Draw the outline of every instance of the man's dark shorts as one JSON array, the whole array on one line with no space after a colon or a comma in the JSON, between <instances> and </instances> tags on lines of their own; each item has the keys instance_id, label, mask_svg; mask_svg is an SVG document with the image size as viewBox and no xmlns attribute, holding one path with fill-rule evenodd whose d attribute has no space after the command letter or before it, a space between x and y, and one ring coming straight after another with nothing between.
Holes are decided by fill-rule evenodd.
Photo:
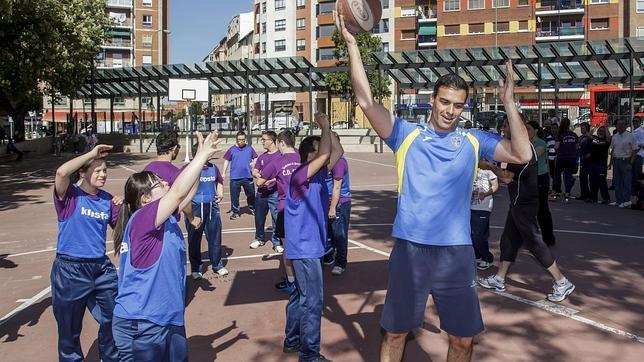
<instances>
[{"instance_id":1,"label":"man's dark shorts","mask_svg":"<svg viewBox=\"0 0 644 362\"><path fill-rule=\"evenodd\" d=\"M431 293L440 319L440 328L452 336L473 337L484 330L477 293L474 251L472 245L456 246L437 246L425 245L397 239L389 260L389 282L381 324L386 331L392 333L405 333L422 326L428 297Z\"/></svg>"}]
</instances>

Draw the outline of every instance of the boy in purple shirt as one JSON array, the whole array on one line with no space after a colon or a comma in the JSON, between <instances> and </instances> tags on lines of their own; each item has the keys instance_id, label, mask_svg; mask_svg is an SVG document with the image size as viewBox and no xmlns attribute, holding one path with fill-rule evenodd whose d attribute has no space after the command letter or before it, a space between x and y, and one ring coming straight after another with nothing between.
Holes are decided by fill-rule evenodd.
<instances>
[{"instance_id":1,"label":"boy in purple shirt","mask_svg":"<svg viewBox=\"0 0 644 362\"><path fill-rule=\"evenodd\" d=\"M331 275L341 275L345 270L347 265L349 220L351 211L351 198L349 172L348 163L343 155L328 174L326 180L330 198L330 205L328 213L328 217L331 245L335 250L334 265L331 271ZM337 133L333 132L333 137L340 141ZM334 254L330 254L332 258Z\"/></svg>"},{"instance_id":2,"label":"boy in purple shirt","mask_svg":"<svg viewBox=\"0 0 644 362\"><path fill-rule=\"evenodd\" d=\"M256 181L257 186L260 187L269 182L273 182L277 184L278 199L276 225L275 224L274 235L279 238L284 238L284 211L283 213L285 199L292 173L296 168L300 166L300 157L294 148L295 140L295 134L290 130L283 130L277 137L279 150L281 155L278 159L270 163L262 169ZM276 284L277 289L291 293L295 290L295 278L290 260L284 256L284 266L287 279Z\"/></svg>"},{"instance_id":3,"label":"boy in purple shirt","mask_svg":"<svg viewBox=\"0 0 644 362\"><path fill-rule=\"evenodd\" d=\"M278 198L277 191L277 184L273 181L258 187L255 199L255 228L256 226L255 238L248 247L255 249L265 244L265 219L270 210L273 230L272 237L273 249L280 254L284 251L281 240L275 233L277 214L277 202ZM281 156L276 144L277 134L273 131L263 131L261 138L262 145L266 151L258 157L253 168L253 176L256 180L261 177L261 171L276 160Z\"/></svg>"},{"instance_id":4,"label":"boy in purple shirt","mask_svg":"<svg viewBox=\"0 0 644 362\"><path fill-rule=\"evenodd\" d=\"M112 320L117 290L116 269L106 254L106 233L108 225L115 227L120 209L121 200L102 190L107 178L107 167L104 158L113 146L97 145L94 149L63 164L56 171L54 194L54 201L58 222L57 254L51 272L52 307L58 329L58 353L60 361L75 361L84 359L80 344L81 324L86 307L90 311L100 325L98 337L100 359L104 361L119 361L119 354L112 335ZM73 182L72 177L76 173L80 178L78 182Z\"/></svg>"},{"instance_id":5,"label":"boy in purple shirt","mask_svg":"<svg viewBox=\"0 0 644 362\"><path fill-rule=\"evenodd\" d=\"M182 170L171 164L177 157L179 152L180 146L178 143L178 136L176 132L169 130L164 130L158 135L156 140L157 156L156 160L151 162L145 166L144 171L151 171L167 182L171 186L174 182L181 171Z\"/></svg>"},{"instance_id":6,"label":"boy in purple shirt","mask_svg":"<svg viewBox=\"0 0 644 362\"><path fill-rule=\"evenodd\" d=\"M230 182L231 210L232 214L230 217L231 221L240 217L239 197L242 187L247 198L247 204L250 210L251 214L255 214L255 192L251 170L251 165L254 159L258 157L254 149L250 146L246 144L246 133L240 130L236 135L236 145L228 149L224 156L223 173L224 177L230 165Z\"/></svg>"},{"instance_id":7,"label":"boy in purple shirt","mask_svg":"<svg viewBox=\"0 0 644 362\"><path fill-rule=\"evenodd\" d=\"M320 258L324 255L327 233L327 216L329 204L329 195L325 179L328 173L328 166L331 170L343 152L336 137L331 136L328 118L325 114L316 114L315 119L322 131L322 137L311 136L304 139L300 145L299 152L302 164L293 172L287 192L285 206L285 254L292 262L295 275L296 291L291 293L286 310L286 324L283 351L287 353L299 352L299 361L329 361L320 352L320 329L323 306L323 278Z\"/></svg>"}]
</instances>

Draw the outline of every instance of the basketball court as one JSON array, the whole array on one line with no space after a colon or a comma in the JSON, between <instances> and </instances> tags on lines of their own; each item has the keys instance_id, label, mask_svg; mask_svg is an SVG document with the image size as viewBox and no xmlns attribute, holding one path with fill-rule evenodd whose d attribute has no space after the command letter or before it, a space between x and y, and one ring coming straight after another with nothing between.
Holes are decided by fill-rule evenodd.
<instances>
[{"instance_id":1,"label":"basketball court","mask_svg":"<svg viewBox=\"0 0 644 362\"><path fill-rule=\"evenodd\" d=\"M544 300L551 287L550 276L523 250L507 280L508 286L506 293L496 293L478 288L486 331L477 338L473 361L639 361L644 353L644 287L641 282L644 274L642 212L572 201L568 204L550 202L558 242L555 251L562 270L578 287L569 298L557 305ZM52 199L55 168L72 155L61 157L33 156L21 163L0 165L2 227L0 231L0 318L0 361L50 361L56 359L57 331L52 312L49 275L55 254L57 225ZM279 256L268 245L255 250L247 248L254 235L253 217L247 213L235 221L228 220L229 198L226 184L222 212L225 264L230 273L227 277L216 276L210 268L200 281L187 280L186 325L190 361L296 361L298 356L282 354L287 294L274 290L274 285L281 277ZM336 278L325 268L325 305L322 321L322 354L333 361L374 361L378 359L381 334L379 323L387 286L387 259L393 243L390 233L396 206L396 176L392 154L348 153L353 197L348 264L346 273ZM410 335L404 361L443 361L447 350L447 335L440 331L433 304L429 301L424 326ZM107 191L121 195L126 178L133 172L142 170L154 155L113 154L108 159ZM507 189L502 187L496 197L491 222L491 249L498 258L498 243L507 210ZM97 324L87 312L81 342L88 361L98 361ZM494 267L478 275L485 276L495 271ZM201 248L207 260L205 239ZM244 213L245 199L242 195L240 202ZM108 249L112 249L110 231Z\"/></svg>"}]
</instances>

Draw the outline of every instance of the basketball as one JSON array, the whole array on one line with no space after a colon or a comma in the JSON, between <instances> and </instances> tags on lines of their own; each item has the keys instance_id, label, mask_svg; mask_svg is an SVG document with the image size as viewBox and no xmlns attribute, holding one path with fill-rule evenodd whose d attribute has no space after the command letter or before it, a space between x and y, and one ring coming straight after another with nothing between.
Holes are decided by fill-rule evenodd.
<instances>
[{"instance_id":1,"label":"basketball","mask_svg":"<svg viewBox=\"0 0 644 362\"><path fill-rule=\"evenodd\" d=\"M353 34L357 34L371 31L379 22L382 14L381 1L379 0L338 0L336 3L336 10L338 14L343 15L346 29Z\"/></svg>"}]
</instances>

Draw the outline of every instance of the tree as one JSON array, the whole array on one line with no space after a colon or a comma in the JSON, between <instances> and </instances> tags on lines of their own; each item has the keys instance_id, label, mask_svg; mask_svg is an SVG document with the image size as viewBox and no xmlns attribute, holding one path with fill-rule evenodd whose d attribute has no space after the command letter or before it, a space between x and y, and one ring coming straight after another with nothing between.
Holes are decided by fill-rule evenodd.
<instances>
[{"instance_id":1,"label":"tree","mask_svg":"<svg viewBox=\"0 0 644 362\"><path fill-rule=\"evenodd\" d=\"M355 109L357 105L357 100L352 88L349 72L332 72L325 75L325 84L331 94L335 96L343 96L348 98L349 102L349 128L354 127ZM367 65L376 63L371 56L374 53L382 51L382 47L381 38L369 32L365 32L355 36L363 64ZM390 79L386 76L383 77L378 70L368 70L367 75L373 96L377 101L381 101L385 97L390 96ZM343 65L348 64L348 54L346 44L336 29L332 37L335 44L334 56L336 60L336 65Z\"/></svg>"},{"instance_id":2,"label":"tree","mask_svg":"<svg viewBox=\"0 0 644 362\"><path fill-rule=\"evenodd\" d=\"M0 107L12 116L17 131L24 132L24 118L28 111L41 109L43 95L50 95L55 91L65 95L74 94L83 84L90 74L92 63L107 35L109 27L109 17L105 14L105 0L0 0L0 41L2 51L0 57Z\"/></svg>"}]
</instances>

